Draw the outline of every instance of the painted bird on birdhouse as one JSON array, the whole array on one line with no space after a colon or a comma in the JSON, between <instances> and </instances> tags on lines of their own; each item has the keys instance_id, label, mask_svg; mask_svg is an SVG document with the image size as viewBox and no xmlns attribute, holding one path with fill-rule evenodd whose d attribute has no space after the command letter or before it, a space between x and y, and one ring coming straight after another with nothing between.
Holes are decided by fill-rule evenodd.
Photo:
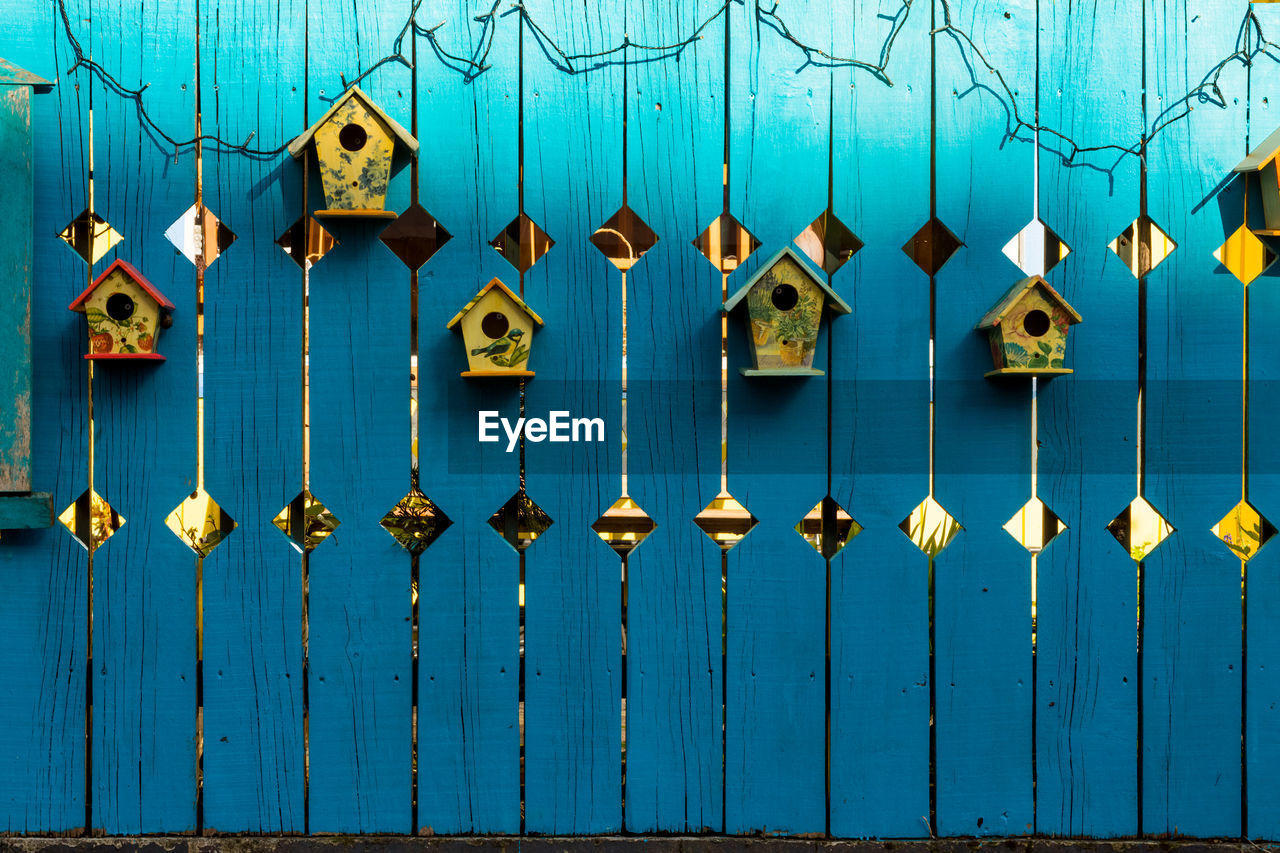
<instances>
[{"instance_id":1,"label":"painted bird on birdhouse","mask_svg":"<svg viewBox=\"0 0 1280 853\"><path fill-rule=\"evenodd\" d=\"M296 159L303 157L309 148L314 147L320 170L327 208L315 211L315 216L330 217L396 218L397 213L384 209L394 149L397 142L413 157L417 157L418 141L380 108L357 86L352 86L334 104L323 117L290 143L287 151Z\"/></svg>"}]
</instances>

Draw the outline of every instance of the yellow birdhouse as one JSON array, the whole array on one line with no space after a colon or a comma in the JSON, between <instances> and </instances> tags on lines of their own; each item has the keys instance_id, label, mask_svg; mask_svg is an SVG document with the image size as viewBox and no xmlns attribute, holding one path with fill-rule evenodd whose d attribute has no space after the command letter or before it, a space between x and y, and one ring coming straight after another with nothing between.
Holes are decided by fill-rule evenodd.
<instances>
[{"instance_id":1,"label":"yellow birdhouse","mask_svg":"<svg viewBox=\"0 0 1280 853\"><path fill-rule=\"evenodd\" d=\"M851 308L788 246L770 258L724 305L725 312L733 311L745 298L747 305L747 326L754 367L739 369L744 376L773 376L822 375L824 371L811 367L824 309L829 307L832 315L849 313Z\"/></svg>"},{"instance_id":2,"label":"yellow birdhouse","mask_svg":"<svg viewBox=\"0 0 1280 853\"><path fill-rule=\"evenodd\" d=\"M995 369L987 373L988 377L1000 375L1051 375L1072 373L1071 369L1065 367L1065 352L1069 327L1082 321L1080 315L1042 277L1033 275L1016 282L980 321L975 328L988 334Z\"/></svg>"},{"instance_id":3,"label":"yellow birdhouse","mask_svg":"<svg viewBox=\"0 0 1280 853\"><path fill-rule=\"evenodd\" d=\"M123 260L115 260L68 308L85 315L88 323L89 351L85 359L128 359L162 361L166 358L155 351L161 329L170 327L174 305L133 266Z\"/></svg>"},{"instance_id":4,"label":"yellow birdhouse","mask_svg":"<svg viewBox=\"0 0 1280 853\"><path fill-rule=\"evenodd\" d=\"M472 298L446 326L450 329L460 329L467 352L469 369L460 374L464 377L531 377L535 375L528 367L535 329L543 325L543 321L514 293L495 277Z\"/></svg>"},{"instance_id":5,"label":"yellow birdhouse","mask_svg":"<svg viewBox=\"0 0 1280 853\"><path fill-rule=\"evenodd\" d=\"M290 143L287 151L296 159L303 157L314 142L321 175L327 209L314 211L317 216L396 218L396 212L384 209L394 148L397 141L416 159L419 146L417 140L369 99L357 86L353 86L310 128Z\"/></svg>"}]
</instances>

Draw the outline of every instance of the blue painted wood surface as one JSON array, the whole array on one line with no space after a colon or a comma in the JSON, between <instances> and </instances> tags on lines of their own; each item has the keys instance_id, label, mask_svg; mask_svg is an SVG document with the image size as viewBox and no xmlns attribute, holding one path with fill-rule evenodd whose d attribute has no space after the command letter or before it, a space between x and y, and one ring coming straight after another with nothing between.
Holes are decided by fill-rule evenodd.
<instances>
[{"instance_id":1,"label":"blue painted wood surface","mask_svg":"<svg viewBox=\"0 0 1280 853\"><path fill-rule=\"evenodd\" d=\"M301 271L273 241L301 215L301 173L273 158L250 158L215 150L204 153L204 204L238 236L236 242L206 271L205 404L206 430L206 489L238 523L232 535L204 560L204 827L217 832L302 832L304 782L301 587L300 557L270 520L301 489ZM281 89L271 107L248 114L234 93L255 85L259 75L300 76L304 23L299 4L280 16L265 8L230 10L222 4L201 4L202 103L205 127L242 140L256 130L255 145L269 148L290 138L303 128L302 89ZM271 470L271 478L251 473Z\"/></svg>"},{"instance_id":2,"label":"blue painted wood surface","mask_svg":"<svg viewBox=\"0 0 1280 853\"><path fill-rule=\"evenodd\" d=\"M162 232L192 203L194 155L157 146L135 119L137 110L96 82L93 100L96 211L124 236L114 255L134 263L175 305L174 324L158 342L168 360L159 365L99 362L95 369L94 416L97 433L96 489L128 522L94 554L92 821L95 829L109 834L192 831L196 825L196 571L194 554L163 525L164 517L194 489L196 469L195 402L196 385L194 276L189 261L177 254ZM128 51L113 31L94 27L90 42L97 57L110 62L126 80L151 81L155 107L179 127L191 128L194 118L194 2L143 8L124 4L91 10L95 20L105 16L139 38ZM82 385L87 361L58 379ZM81 282L64 278L69 291L80 289Z\"/></svg>"},{"instance_id":3,"label":"blue painted wood surface","mask_svg":"<svg viewBox=\"0 0 1280 853\"><path fill-rule=\"evenodd\" d=\"M0 421L0 492L27 492L31 490L30 470L31 390L30 313L31 283L33 277L32 234L23 226L0 249L0 330L0 364L6 365L0 372L0 398L6 402ZM4 85L0 90L0 141L10 154L0 165L0 180L12 191L5 193L3 213L7 220L25 225L34 217L31 108L32 88L27 86Z\"/></svg>"},{"instance_id":4,"label":"blue painted wood surface","mask_svg":"<svg viewBox=\"0 0 1280 853\"><path fill-rule=\"evenodd\" d=\"M899 247L919 226L930 188L927 168L900 169L902 162L927 164L929 148L928 14L921 6L908 17L894 51L893 88L883 86L867 71L833 70L835 133L833 172L835 214L866 244L834 277L835 289L853 306L853 312L832 325L833 369L833 496L864 529L832 561L831 732L831 832L841 836L909 837L927 834L930 801L928 561L897 526L928 492L928 281ZM893 3L861 3L832 9L832 54L878 56L901 10ZM874 11L887 17L849 32L838 24L845 15L867 16ZM879 200L892 197L911 201L886 210ZM891 110L899 121L885 124L873 116Z\"/></svg>"},{"instance_id":5,"label":"blue painted wood surface","mask_svg":"<svg viewBox=\"0 0 1280 853\"><path fill-rule=\"evenodd\" d=\"M676 58L601 67L571 76L552 67L565 60L525 29L525 209L558 243L525 279L529 302L549 321L535 348L529 414L560 406L608 420L607 442L577 446L528 445L528 491L556 522L527 552L526 829L531 832L824 832L842 837L994 834L1129 835L1139 831L1137 691L1144 691L1142 833L1235 836L1247 803L1250 837L1275 838L1273 560L1269 547L1253 562L1243 639L1238 561L1208 530L1240 496L1240 286L1211 260L1239 196L1211 194L1241 153L1272 130L1262 59L1246 126L1243 68L1223 74L1228 109L1204 105L1156 137L1149 160L1150 213L1180 247L1150 278L1148 494L1179 531L1147 561L1145 681L1139 686L1135 648L1136 569L1104 527L1134 493L1137 287L1105 245L1138 211L1137 161L1093 154L1067 164L1046 152L1040 168L1042 216L1075 250L1049 278L1085 316L1068 350L1076 373L1041 387L1039 493L1070 527L1038 560L1038 665L1031 669L1030 558L1001 528L1030 492L1029 388L980 380L990 358L972 323L1018 274L999 250L1031 217L1032 157L1026 134L1007 142L1008 98L965 44L937 35L938 216L967 243L937 278L937 498L966 528L936 562L937 826L930 826L928 562L896 527L927 492L927 280L897 248L928 218L929 7L916 4L889 57L892 88L847 65L808 64L754 3L731 5L732 211L765 242L741 278L810 223L827 202L827 136L832 133L835 211L868 245L833 281L855 311L824 330L817 366L834 351L833 422L827 431L825 378L769 386L737 377L747 341L730 324L729 487L762 522L729 557L728 670L721 668L720 553L690 521L718 490L719 276L688 242L721 211L724 17ZM301 166L284 158L205 153L205 202L240 238L209 271L206 370L208 489L240 526L204 564L205 831L281 832L321 832L515 833L520 832L518 558L486 522L518 486L517 457L475 450L475 411L517 409L515 387L463 382L461 343L442 326L489 277L519 278L487 243L517 212L519 13L455 0L440 10L439 48L419 38L418 86L402 64L384 64L360 85L405 126L418 99L422 202L455 237L423 270L419 315L422 486L455 523L420 559L419 679L414 697L409 558L377 523L409 487L409 273L376 239L384 223L326 223L343 242L311 275L312 489L343 524L310 558L310 803L304 793L301 562L269 520L301 486L301 276L272 241L299 215ZM85 556L60 528L0 539L0 676L0 830L29 833L82 831L89 791L94 829L118 834L196 830L196 560L162 525L195 477L194 271L161 233L192 201L194 158L143 131L136 108L81 72L33 105L37 191L34 300L33 480L65 507L85 486L84 328L64 307L83 286L83 265L51 235L84 206L84 132L93 88L98 211L126 237L114 254L133 261L179 306L158 368L97 369L98 489L129 521L95 557L93 770L85 789ZM411 3L317 4L289 13L200 2L205 131L270 148L318 117L350 78L390 51ZM1092 12L1041 2L1041 119L1084 143L1132 145L1142 127L1137 78L1147 42L1149 121L1234 48L1235 9L1189 0L1143 12L1138 2ZM659 526L630 559L626 801L622 799L620 564L588 527L618 495L619 274L587 240L622 201L621 106L631 117L629 202L662 239L628 277L631 492ZM194 3L138 8L70 3L69 17L98 62L145 92L148 111L174 136L189 137L194 107ZM528 13L569 53L682 40L718 6L609 4L589 9L530 3ZM1034 79L1034 4L974 2L944 7L1004 75L1028 118ZM827 443L833 448L833 495L866 528L832 563L831 791L823 781L826 567L792 528L824 494ZM833 54L877 58L900 4L778 7L795 36ZM1252 500L1276 517L1269 427L1274 275L1253 285ZM52 77L71 60L48 9L23 9L0 45L0 55ZM392 180L391 206L409 204L408 162ZM459 59L486 51L487 71L469 80ZM418 747L416 826L411 748L416 697ZM1249 685L1241 695L1242 640L1248 641Z\"/></svg>"},{"instance_id":6,"label":"blue painted wood surface","mask_svg":"<svg viewBox=\"0 0 1280 853\"><path fill-rule=\"evenodd\" d=\"M719 276L690 243L721 210L723 40L712 31L685 51L678 63L638 63L630 69L630 205L659 236L659 243L628 273L629 339L629 437L630 491L658 527L629 558L627 829L634 831L698 832L723 830L721 552L692 521L718 492L720 448L719 393ZM628 34L639 44L670 44L680 40L715 11L715 3L628 6Z\"/></svg>"},{"instance_id":7,"label":"blue painted wood surface","mask_svg":"<svg viewBox=\"0 0 1280 853\"><path fill-rule=\"evenodd\" d=\"M520 828L518 681L519 649L518 556L488 525L489 517L512 496L518 482L518 458L503 452L479 457L471 453L477 410L494 409L512 417L517 407L514 384L463 381L457 374L467 365L459 334L444 331L446 324L483 284L496 276L515 288L513 269L488 244L517 211L517 35L515 26L494 27L470 18L476 10L461 1L453 6L439 37L452 54L471 56L488 45L493 69L468 83L461 69L421 60L419 68L420 138L435 137L421 159L421 203L455 236L422 270L419 314L421 487L447 514L454 524L420 559L419 828L424 833L518 833Z\"/></svg>"}]
</instances>

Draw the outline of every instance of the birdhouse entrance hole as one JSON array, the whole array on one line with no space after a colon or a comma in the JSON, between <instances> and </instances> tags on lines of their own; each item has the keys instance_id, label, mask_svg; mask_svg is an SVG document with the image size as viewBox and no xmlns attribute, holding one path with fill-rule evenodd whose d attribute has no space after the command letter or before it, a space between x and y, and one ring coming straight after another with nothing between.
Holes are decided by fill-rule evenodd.
<instances>
[{"instance_id":1,"label":"birdhouse entrance hole","mask_svg":"<svg viewBox=\"0 0 1280 853\"><path fill-rule=\"evenodd\" d=\"M1024 318L1024 328L1027 334L1034 337L1041 337L1049 331L1051 324L1050 316L1046 312L1037 309L1028 312Z\"/></svg>"},{"instance_id":2,"label":"birdhouse entrance hole","mask_svg":"<svg viewBox=\"0 0 1280 853\"><path fill-rule=\"evenodd\" d=\"M795 307L799 300L799 295L797 289L793 286L789 284L781 284L774 288L771 295L771 300L774 307L780 311L786 312Z\"/></svg>"},{"instance_id":3,"label":"birdhouse entrance hole","mask_svg":"<svg viewBox=\"0 0 1280 853\"><path fill-rule=\"evenodd\" d=\"M490 338L494 339L498 339L506 335L510 327L509 321L503 313L494 311L486 314L481 323L481 331Z\"/></svg>"},{"instance_id":4,"label":"birdhouse entrance hole","mask_svg":"<svg viewBox=\"0 0 1280 853\"><path fill-rule=\"evenodd\" d=\"M368 138L367 132L360 124L354 123L349 123L342 128L339 133L339 140L344 149L354 152L363 149L367 142Z\"/></svg>"},{"instance_id":5,"label":"birdhouse entrance hole","mask_svg":"<svg viewBox=\"0 0 1280 853\"><path fill-rule=\"evenodd\" d=\"M127 320L135 313L135 304L132 298L124 293L117 292L112 294L106 301L106 311L109 317L119 323Z\"/></svg>"}]
</instances>

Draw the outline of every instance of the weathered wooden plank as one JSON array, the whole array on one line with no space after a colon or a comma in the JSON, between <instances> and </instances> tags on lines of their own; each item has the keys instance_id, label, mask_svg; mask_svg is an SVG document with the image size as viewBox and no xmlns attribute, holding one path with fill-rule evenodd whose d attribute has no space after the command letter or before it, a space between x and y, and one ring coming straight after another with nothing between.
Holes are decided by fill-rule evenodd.
<instances>
[{"instance_id":1,"label":"weathered wooden plank","mask_svg":"<svg viewBox=\"0 0 1280 853\"><path fill-rule=\"evenodd\" d=\"M866 245L834 277L835 286L854 310L831 327L834 352L833 495L864 528L832 561L831 710L831 833L837 836L910 837L928 833L930 748L928 561L897 526L928 492L928 282L899 247L919 225L929 179L927 168L902 168L905 163L928 163L928 8L905 8L896 0L834 5L832 15L878 22L849 32L836 25L831 54L877 62L899 16L908 15L889 55L890 88L864 70L834 69L834 212ZM880 120L887 112L895 116L893 123Z\"/></svg>"},{"instance_id":2,"label":"weathered wooden plank","mask_svg":"<svg viewBox=\"0 0 1280 853\"><path fill-rule=\"evenodd\" d=\"M84 826L86 554L60 525L40 530L6 531L0 535L0 623L5 626L5 642L0 645L0 678L6 686L0 714L0 828L13 833L70 833ZM36 96L31 105L35 194L50 202L36 206L28 218L10 224L31 234L35 280L31 300L32 373L32 476L35 487L52 493L57 512L83 491L85 478L85 407L81 371L84 331L65 308L82 288L86 268L54 235L84 205L83 129L86 92L64 84L50 94ZM3 58L50 79L66 67L70 52L64 42L53 43L36 3L21 4L7 25ZM68 11L74 16L82 7L70 2Z\"/></svg>"},{"instance_id":3,"label":"weathered wooden plank","mask_svg":"<svg viewBox=\"0 0 1280 853\"><path fill-rule=\"evenodd\" d=\"M328 219L325 224L342 243L311 274L311 491L343 524L310 558L309 807L311 832L407 832L411 826L412 661L410 557L378 523L407 491L410 462L407 279L403 265L377 241L388 220ZM383 54L408 17L402 3L377 3L355 10L334 1L308 4L309 120L315 122L342 92L341 74L350 78ZM412 92L406 69L388 64L364 80L360 88L402 125L409 119ZM404 150L399 151L404 168L393 178L387 206L399 210L407 206L409 171ZM311 186L310 206L321 209L323 196L317 181ZM351 51L356 43L374 45L377 57Z\"/></svg>"},{"instance_id":4,"label":"weathered wooden plank","mask_svg":"<svg viewBox=\"0 0 1280 853\"><path fill-rule=\"evenodd\" d=\"M467 366L459 335L444 326L481 286L496 275L513 284L510 266L487 243L509 221L517 204L517 29L515 17L474 21L475 5L459 1L449 7L437 36L451 54L478 58L486 51L490 69L469 81L465 64L448 66L419 44L419 121L422 140L432 139L421 172L421 202L454 236L420 275L419 339L420 357L419 411L421 487L447 514L454 524L420 559L418 830L424 833L517 833L520 828L518 685L519 668L518 557L486 522L515 490L516 457L501 451L482 455L475 437L478 410L495 408L513 416L514 385L467 381L457 375Z\"/></svg>"},{"instance_id":5,"label":"weathered wooden plank","mask_svg":"<svg viewBox=\"0 0 1280 853\"><path fill-rule=\"evenodd\" d=\"M1178 243L1178 249L1149 276L1146 476L1151 501L1177 530L1145 563L1143 831L1150 834L1237 835L1241 817L1241 601L1239 560L1210 530L1240 498L1240 391L1242 290L1238 282L1216 266L1210 254L1223 238L1221 213L1212 203L1196 208L1238 160L1246 140L1244 105L1230 103L1227 110L1196 110L1194 117L1171 124L1151 143L1148 154L1149 216ZM1148 10L1146 38L1148 121L1153 124L1202 78L1204 72L1234 48L1233 28L1222 25L1216 5L1192 1Z\"/></svg>"},{"instance_id":6,"label":"weathered wooden plank","mask_svg":"<svg viewBox=\"0 0 1280 853\"><path fill-rule=\"evenodd\" d=\"M301 488L301 271L273 241L301 215L301 168L284 154L261 158L212 150L204 153L204 204L238 235L235 243L207 270L205 358L206 489L237 522L235 532L204 561L203 651L204 745L204 830L210 832L301 832L304 825L304 784L301 583L300 558L271 520ZM285 81L303 78L303 19L301 3L279 9L221 2L201 5L202 107L205 131L240 143L253 131L252 148L278 146L303 129L301 86L258 87L260 76Z\"/></svg>"},{"instance_id":7,"label":"weathered wooden plank","mask_svg":"<svg viewBox=\"0 0 1280 853\"><path fill-rule=\"evenodd\" d=\"M546 417L550 410L564 410L576 417L603 418L608 431L603 442L559 444L528 443L526 453L529 494L556 522L525 555L525 756L526 830L538 833L608 833L621 828L621 560L589 527L619 497L620 313L618 272L589 240L621 201L621 69L608 66L574 77L555 68L528 31L524 43L524 207L557 244L525 277L526 296L549 323L536 340L537 376L528 386L526 411L530 417ZM553 42L583 53L617 45L625 33L622 2L570 9L550 2L529 4L528 11Z\"/></svg>"},{"instance_id":8,"label":"weathered wooden plank","mask_svg":"<svg viewBox=\"0 0 1280 853\"><path fill-rule=\"evenodd\" d=\"M175 304L174 323L158 342L167 361L157 364L99 362L95 368L94 411L97 433L96 490L129 522L94 554L92 828L112 834L192 831L196 825L196 656L195 555L164 526L164 517L194 489L196 469L196 384L194 282L190 265L164 237L164 229L191 204L194 170L190 149L178 156L140 124L136 106L94 80L95 209L124 236L115 254L132 262ZM189 129L194 121L194 3L178 3L146 8L126 3L93 8L93 57L136 86L147 84L146 105L166 127Z\"/></svg>"},{"instance_id":9,"label":"weathered wooden plank","mask_svg":"<svg viewBox=\"0 0 1280 853\"><path fill-rule=\"evenodd\" d=\"M759 520L759 524L728 556L728 573L725 821L727 832L818 833L825 831L825 562L793 528L826 494L825 466L827 449L826 386L821 377L743 378L738 369L751 363L744 320L735 313L729 321L729 489ZM732 294L781 247L789 244L827 205L829 73L812 66L797 73L798 57L782 50L772 29L759 27L755 14L767 4L747 3L744 9L729 7L730 210L763 244L728 280ZM800 38L821 43L830 39L825 15L805 19ZM815 367L826 360L825 320L815 354Z\"/></svg>"},{"instance_id":10,"label":"weathered wooden plank","mask_svg":"<svg viewBox=\"0 0 1280 853\"><path fill-rule=\"evenodd\" d=\"M937 500L965 529L935 561L935 612L937 832L942 835L1030 833L1034 822L1031 752L1031 599L1029 554L1001 527L1030 496L1030 389L1027 381L995 382L981 378L992 367L989 346L972 327L1020 274L1005 264L1000 248L1030 220L1033 182L1031 146L1003 142L1009 123L1006 106L981 87L990 83L966 48L941 33L937 42L937 215L965 244L937 276L935 475ZM1034 4L971 2L950 6L951 21L970 34L1015 91L1029 91L1034 65L1019 60L1031 46L1027 31L1034 19ZM977 197L1003 199L999 205L974 205Z\"/></svg>"},{"instance_id":11,"label":"weathered wooden plank","mask_svg":"<svg viewBox=\"0 0 1280 853\"><path fill-rule=\"evenodd\" d=\"M1041 383L1039 394L1039 490L1043 500L1069 527L1039 558L1037 594L1036 829L1041 833L1080 836L1133 835L1137 830L1136 566L1105 526L1136 496L1134 434L1137 405L1137 290L1135 280L1106 247L1132 220L1138 195L1138 163L1134 157L1119 158L1112 152L1065 161L1064 143L1044 133L1041 160L1041 217L1073 250L1046 278L1085 318L1070 334L1067 359L1074 375ZM1140 62L1141 14L1135 3L1098 9L1099 27L1080 27L1080 11L1041 2L1041 121L1082 145L1135 143L1141 132L1140 93L1125 85ZM1109 62L1092 70L1087 85L1079 85L1079 61L1098 52L1104 43Z\"/></svg>"},{"instance_id":12,"label":"weathered wooden plank","mask_svg":"<svg viewBox=\"0 0 1280 853\"><path fill-rule=\"evenodd\" d=\"M720 447L719 392L719 275L690 243L721 209L723 30L718 22L675 60L638 63L631 68L629 204L657 234L660 240L628 274L628 451L630 492L658 526L629 558L626 828L633 831L701 832L723 829L721 553L692 521L718 492ZM626 29L634 41L646 44L674 44L687 38L719 6L718 2L629 6Z\"/></svg>"}]
</instances>

